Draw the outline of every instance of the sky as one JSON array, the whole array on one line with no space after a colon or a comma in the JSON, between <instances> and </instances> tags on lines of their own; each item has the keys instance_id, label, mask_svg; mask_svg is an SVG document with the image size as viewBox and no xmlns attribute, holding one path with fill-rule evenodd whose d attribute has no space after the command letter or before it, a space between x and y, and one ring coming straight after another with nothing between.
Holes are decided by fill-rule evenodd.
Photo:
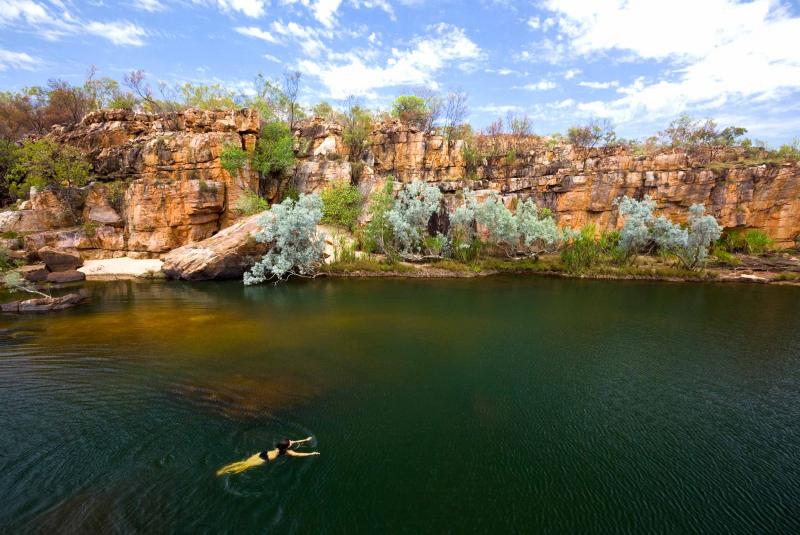
<instances>
[{"instance_id":1,"label":"sky","mask_svg":"<svg viewBox=\"0 0 800 535\"><path fill-rule=\"evenodd\" d=\"M479 128L509 113L528 114L538 134L549 134L594 118L608 118L622 137L643 138L660 130L681 113L715 118L721 126L745 126L750 137L777 145L800 137L800 1L670 0L543 0L539 1L479 0L468 2L445 0L0 0L0 90L16 90L57 78L80 84L91 64L98 68L98 75L119 79L132 69L143 69L151 81L218 83L247 94L257 73L276 78L293 69L302 72L302 103L311 104L325 100L337 106L351 93L373 108L387 109L394 97L424 87L444 92L461 88L469 94L470 122Z\"/></svg>"}]
</instances>

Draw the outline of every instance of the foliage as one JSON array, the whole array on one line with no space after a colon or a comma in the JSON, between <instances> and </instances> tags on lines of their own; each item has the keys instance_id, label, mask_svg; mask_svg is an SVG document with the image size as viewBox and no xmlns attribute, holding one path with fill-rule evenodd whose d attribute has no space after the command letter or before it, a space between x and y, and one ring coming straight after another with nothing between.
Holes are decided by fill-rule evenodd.
<instances>
[{"instance_id":1,"label":"foliage","mask_svg":"<svg viewBox=\"0 0 800 535\"><path fill-rule=\"evenodd\" d=\"M239 214L243 216L248 216L263 212L269 208L267 201L256 193L250 190L243 190L234 203L234 210Z\"/></svg>"},{"instance_id":2,"label":"foliage","mask_svg":"<svg viewBox=\"0 0 800 535\"><path fill-rule=\"evenodd\" d=\"M672 147L679 147L691 150L703 146L732 146L747 132L746 128L731 126L719 130L716 122L711 119L696 120L687 114L682 114L671 122L665 130L658 134L662 142Z\"/></svg>"},{"instance_id":3,"label":"foliage","mask_svg":"<svg viewBox=\"0 0 800 535\"><path fill-rule=\"evenodd\" d=\"M453 254L457 259L464 260L474 260L479 254L479 243L476 237L476 214L477 203L475 193L466 188L463 192L464 202L450 214L450 223L449 236Z\"/></svg>"},{"instance_id":4,"label":"foliage","mask_svg":"<svg viewBox=\"0 0 800 535\"><path fill-rule=\"evenodd\" d=\"M202 84L194 84L187 82L179 87L179 93L184 104L188 107L195 107L208 110L221 109L233 109L237 107L235 92L217 83L208 85Z\"/></svg>"},{"instance_id":5,"label":"foliage","mask_svg":"<svg viewBox=\"0 0 800 535\"><path fill-rule=\"evenodd\" d=\"M329 103L325 101L321 101L315 105L311 108L311 112L314 117L319 117L328 121L337 119L337 114L333 107Z\"/></svg>"},{"instance_id":6,"label":"foliage","mask_svg":"<svg viewBox=\"0 0 800 535\"><path fill-rule=\"evenodd\" d=\"M478 146L474 143L466 140L462 146L462 156L464 161L465 169L468 178L477 178L477 170L481 163L482 157Z\"/></svg>"},{"instance_id":7,"label":"foliage","mask_svg":"<svg viewBox=\"0 0 800 535\"><path fill-rule=\"evenodd\" d=\"M233 143L226 143L223 148L220 154L221 165L229 174L233 175L239 172L247 162L248 158L247 152L237 145Z\"/></svg>"},{"instance_id":8,"label":"foliage","mask_svg":"<svg viewBox=\"0 0 800 535\"><path fill-rule=\"evenodd\" d=\"M457 138L463 137L464 131L463 124L468 114L469 110L467 103L467 93L460 89L455 89L447 94L444 104L444 116L443 133L448 143Z\"/></svg>"},{"instance_id":9,"label":"foliage","mask_svg":"<svg viewBox=\"0 0 800 535\"><path fill-rule=\"evenodd\" d=\"M476 204L475 213L476 223L485 229L488 246L492 247L503 246L507 253L512 253L516 248L519 237L517 223L512 213L505 205L500 197L492 192L483 202Z\"/></svg>"},{"instance_id":10,"label":"foliage","mask_svg":"<svg viewBox=\"0 0 800 535\"><path fill-rule=\"evenodd\" d=\"M68 145L60 145L48 138L43 138L37 141L27 140L16 150L14 162L7 175L10 193L18 197L26 195L32 186L41 189L50 187L73 186L82 186L86 184L89 178L90 164L86 162L78 149Z\"/></svg>"},{"instance_id":11,"label":"foliage","mask_svg":"<svg viewBox=\"0 0 800 535\"><path fill-rule=\"evenodd\" d=\"M2 281L6 290L12 293L19 291L35 294L49 299L50 295L38 290L34 284L23 278L17 271L9 271L4 274Z\"/></svg>"},{"instance_id":12,"label":"foliage","mask_svg":"<svg viewBox=\"0 0 800 535\"><path fill-rule=\"evenodd\" d=\"M442 198L442 194L438 187L419 181L414 181L403 186L398 195L392 207L386 215L394 240L393 245L399 250L405 253L418 252L421 248L423 237L432 214L438 209Z\"/></svg>"},{"instance_id":13,"label":"foliage","mask_svg":"<svg viewBox=\"0 0 800 535\"><path fill-rule=\"evenodd\" d=\"M646 247L651 243L652 239L651 229L654 222L653 212L656 206L655 201L648 195L641 201L626 196L621 199L616 199L613 203L619 206L619 214L626 219L620 233L619 242L620 260L625 261L634 261L637 255L645 251Z\"/></svg>"},{"instance_id":14,"label":"foliage","mask_svg":"<svg viewBox=\"0 0 800 535\"><path fill-rule=\"evenodd\" d=\"M272 122L264 125L252 156L253 168L263 175L282 175L295 164L295 155L293 149L294 138L288 126L281 122Z\"/></svg>"},{"instance_id":15,"label":"foliage","mask_svg":"<svg viewBox=\"0 0 800 535\"><path fill-rule=\"evenodd\" d=\"M324 206L322 222L330 224L339 225L347 228L352 231L354 229L361 211L361 195L358 188L344 181L337 181L325 188L321 194L321 198Z\"/></svg>"},{"instance_id":16,"label":"foliage","mask_svg":"<svg viewBox=\"0 0 800 535\"><path fill-rule=\"evenodd\" d=\"M362 249L367 252L379 251L387 252L387 245L391 243L392 237L392 228L388 219L388 214L392 210L394 203L394 181L392 176L388 176L386 180L383 189L372 194L367 211L369 221L365 227L362 236Z\"/></svg>"},{"instance_id":17,"label":"foliage","mask_svg":"<svg viewBox=\"0 0 800 535\"><path fill-rule=\"evenodd\" d=\"M614 144L616 138L616 134L610 122L606 120L593 120L584 125L571 127L568 131L567 136L569 143L577 146L587 151L598 146Z\"/></svg>"},{"instance_id":18,"label":"foliage","mask_svg":"<svg viewBox=\"0 0 800 535\"><path fill-rule=\"evenodd\" d=\"M587 225L577 233L573 235L567 245L561 250L560 257L561 262L565 270L570 273L580 273L592 268L598 264L601 260L604 252L599 242L595 239L596 229L594 225Z\"/></svg>"},{"instance_id":19,"label":"foliage","mask_svg":"<svg viewBox=\"0 0 800 535\"><path fill-rule=\"evenodd\" d=\"M745 232L739 231L728 232L722 239L722 247L729 252L738 252L750 254L762 254L769 251L774 245L773 240L766 234L762 231L757 229L750 229Z\"/></svg>"},{"instance_id":20,"label":"foliage","mask_svg":"<svg viewBox=\"0 0 800 535\"><path fill-rule=\"evenodd\" d=\"M396 98L392 105L391 112L394 117L398 118L404 123L421 128L424 128L430 114L429 110L424 98L416 95L401 95Z\"/></svg>"},{"instance_id":21,"label":"foliage","mask_svg":"<svg viewBox=\"0 0 800 535\"><path fill-rule=\"evenodd\" d=\"M563 234L559 231L552 213L547 209L539 210L533 200L529 198L518 206L515 217L517 229L521 243L527 254L533 256L546 252L552 252L563 239Z\"/></svg>"},{"instance_id":22,"label":"foliage","mask_svg":"<svg viewBox=\"0 0 800 535\"><path fill-rule=\"evenodd\" d=\"M689 209L689 216L686 229L661 216L655 219L653 226L653 233L655 241L662 250L677 257L685 268L694 269L706 260L710 246L720 237L722 229L713 216L705 214L705 207L700 204L694 204Z\"/></svg>"},{"instance_id":23,"label":"foliage","mask_svg":"<svg viewBox=\"0 0 800 535\"><path fill-rule=\"evenodd\" d=\"M351 101L344 115L343 141L347 146L349 150L349 158L351 162L357 162L360 158L366 147L368 138L371 132L373 119L369 111L364 108L354 101Z\"/></svg>"},{"instance_id":24,"label":"foliage","mask_svg":"<svg viewBox=\"0 0 800 535\"><path fill-rule=\"evenodd\" d=\"M322 201L317 194L308 195L302 194L297 202L289 198L276 205L259 220L261 230L255 234L255 239L261 243L273 244L270 250L244 276L244 284L251 285L270 280L277 282L293 276L309 277L314 275L321 265L324 251L324 237L317 234L316 227L322 217Z\"/></svg>"}]
</instances>

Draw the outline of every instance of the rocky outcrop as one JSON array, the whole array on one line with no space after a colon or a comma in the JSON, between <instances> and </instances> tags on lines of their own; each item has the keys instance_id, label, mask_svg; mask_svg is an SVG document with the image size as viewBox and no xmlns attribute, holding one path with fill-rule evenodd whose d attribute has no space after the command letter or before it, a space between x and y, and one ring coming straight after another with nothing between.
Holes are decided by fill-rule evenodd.
<instances>
[{"instance_id":1,"label":"rocky outcrop","mask_svg":"<svg viewBox=\"0 0 800 535\"><path fill-rule=\"evenodd\" d=\"M172 251L163 258L164 262L162 269L169 277L190 280L198 280L238 278L259 258L267 251L266 245L258 243L252 235L259 230L258 220L263 214L257 214L240 221L205 240L183 246Z\"/></svg>"},{"instance_id":2,"label":"rocky outcrop","mask_svg":"<svg viewBox=\"0 0 800 535\"><path fill-rule=\"evenodd\" d=\"M47 268L52 272L67 271L74 270L83 265L83 260L79 254L46 246L37 251L38 256L44 263Z\"/></svg>"},{"instance_id":3,"label":"rocky outcrop","mask_svg":"<svg viewBox=\"0 0 800 535\"><path fill-rule=\"evenodd\" d=\"M691 204L701 203L728 229L762 229L782 247L794 246L800 231L800 167L797 163L757 164L739 149L706 154L688 154L680 150L658 150L642 154L623 148L583 150L552 138L502 136L482 139L481 158L465 161L463 141L451 141L392 120L379 125L371 133L362 154L351 155L343 137L343 126L316 118L301 124L295 131L296 165L285 178L265 185L270 202L279 201L291 187L305 193L319 191L336 181L354 181L365 196L378 189L390 175L402 182L423 180L439 186L451 206L458 202L455 192L468 187L484 195L497 191L508 205L529 198L554 211L561 225L575 228L594 223L598 231L616 228L621 224L613 200L624 195L655 198L658 212L680 222ZM247 167L232 175L222 168L220 155L227 144L251 150L255 145L260 121L255 110L215 111L190 109L176 114L157 115L118 110L97 111L86 116L80 124L69 128L55 127L53 138L84 150L97 181L81 189L37 192L16 211L0 212L0 231L21 233L26 255L32 258L44 246L76 252L85 259L128 257L157 259L169 254L176 276L204 278L216 273L232 276L241 271L239 256L249 257L258 251L240 251L223 231L239 219L233 204L243 190L258 188L259 178ZM221 261L217 249L232 251L231 267Z\"/></svg>"}]
</instances>

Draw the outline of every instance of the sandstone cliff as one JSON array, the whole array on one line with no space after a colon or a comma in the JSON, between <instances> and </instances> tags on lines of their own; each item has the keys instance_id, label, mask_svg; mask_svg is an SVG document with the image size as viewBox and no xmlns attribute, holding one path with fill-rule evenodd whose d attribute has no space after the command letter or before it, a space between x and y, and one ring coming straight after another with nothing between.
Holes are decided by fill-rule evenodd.
<instances>
[{"instance_id":1,"label":"sandstone cliff","mask_svg":"<svg viewBox=\"0 0 800 535\"><path fill-rule=\"evenodd\" d=\"M318 191L334 180L352 180L354 163L361 168L358 184L365 196L379 187L389 174L401 181L422 180L437 184L446 194L468 187L483 193L498 191L507 202L530 197L554 211L561 225L576 227L593 222L600 231L620 224L612 201L623 195L650 195L658 202L658 211L680 221L692 203L702 203L727 228L761 228L781 246L793 246L800 231L800 168L797 163L749 166L735 150L714 155L689 155L677 150L635 156L623 149L581 150L538 137L497 139L493 157L485 157L468 169L462 154L463 141L448 142L440 136L423 133L393 121L373 130L364 153L353 159L342 139L342 126L315 119L300 126L295 133L298 164L282 183L269 185L268 200L276 202L290 185L302 192ZM205 240L238 219L232 205L243 190L257 185L257 176L247 168L232 176L221 167L220 154L227 143L252 149L259 129L259 118L255 110L211 111L191 109L169 116L108 110L91 113L73 128L56 127L51 135L58 141L74 145L86 153L98 181L80 190L39 192L18 211L0 213L0 230L24 233L28 251L48 246L80 251L87 258L122 256L158 257L175 248ZM448 195L448 203L455 203L455 195ZM512 147L514 158L506 157Z\"/></svg>"}]
</instances>

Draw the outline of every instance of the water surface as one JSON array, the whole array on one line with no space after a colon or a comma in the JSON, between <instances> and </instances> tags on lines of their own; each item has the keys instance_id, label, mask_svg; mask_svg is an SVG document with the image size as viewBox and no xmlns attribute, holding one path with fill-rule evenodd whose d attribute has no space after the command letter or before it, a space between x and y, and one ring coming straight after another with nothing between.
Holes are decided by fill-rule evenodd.
<instances>
[{"instance_id":1,"label":"water surface","mask_svg":"<svg viewBox=\"0 0 800 535\"><path fill-rule=\"evenodd\" d=\"M470 280L338 280L249 288L237 283L92 283L92 304L47 316L0 316L0 532L262 532L319 533L541 531L798 532L800 516L800 290L787 287L587 281L502 277ZM216 478L216 468L271 446L280 437L302 438L309 434L322 455L312 459L288 459L235 476Z\"/></svg>"}]
</instances>

